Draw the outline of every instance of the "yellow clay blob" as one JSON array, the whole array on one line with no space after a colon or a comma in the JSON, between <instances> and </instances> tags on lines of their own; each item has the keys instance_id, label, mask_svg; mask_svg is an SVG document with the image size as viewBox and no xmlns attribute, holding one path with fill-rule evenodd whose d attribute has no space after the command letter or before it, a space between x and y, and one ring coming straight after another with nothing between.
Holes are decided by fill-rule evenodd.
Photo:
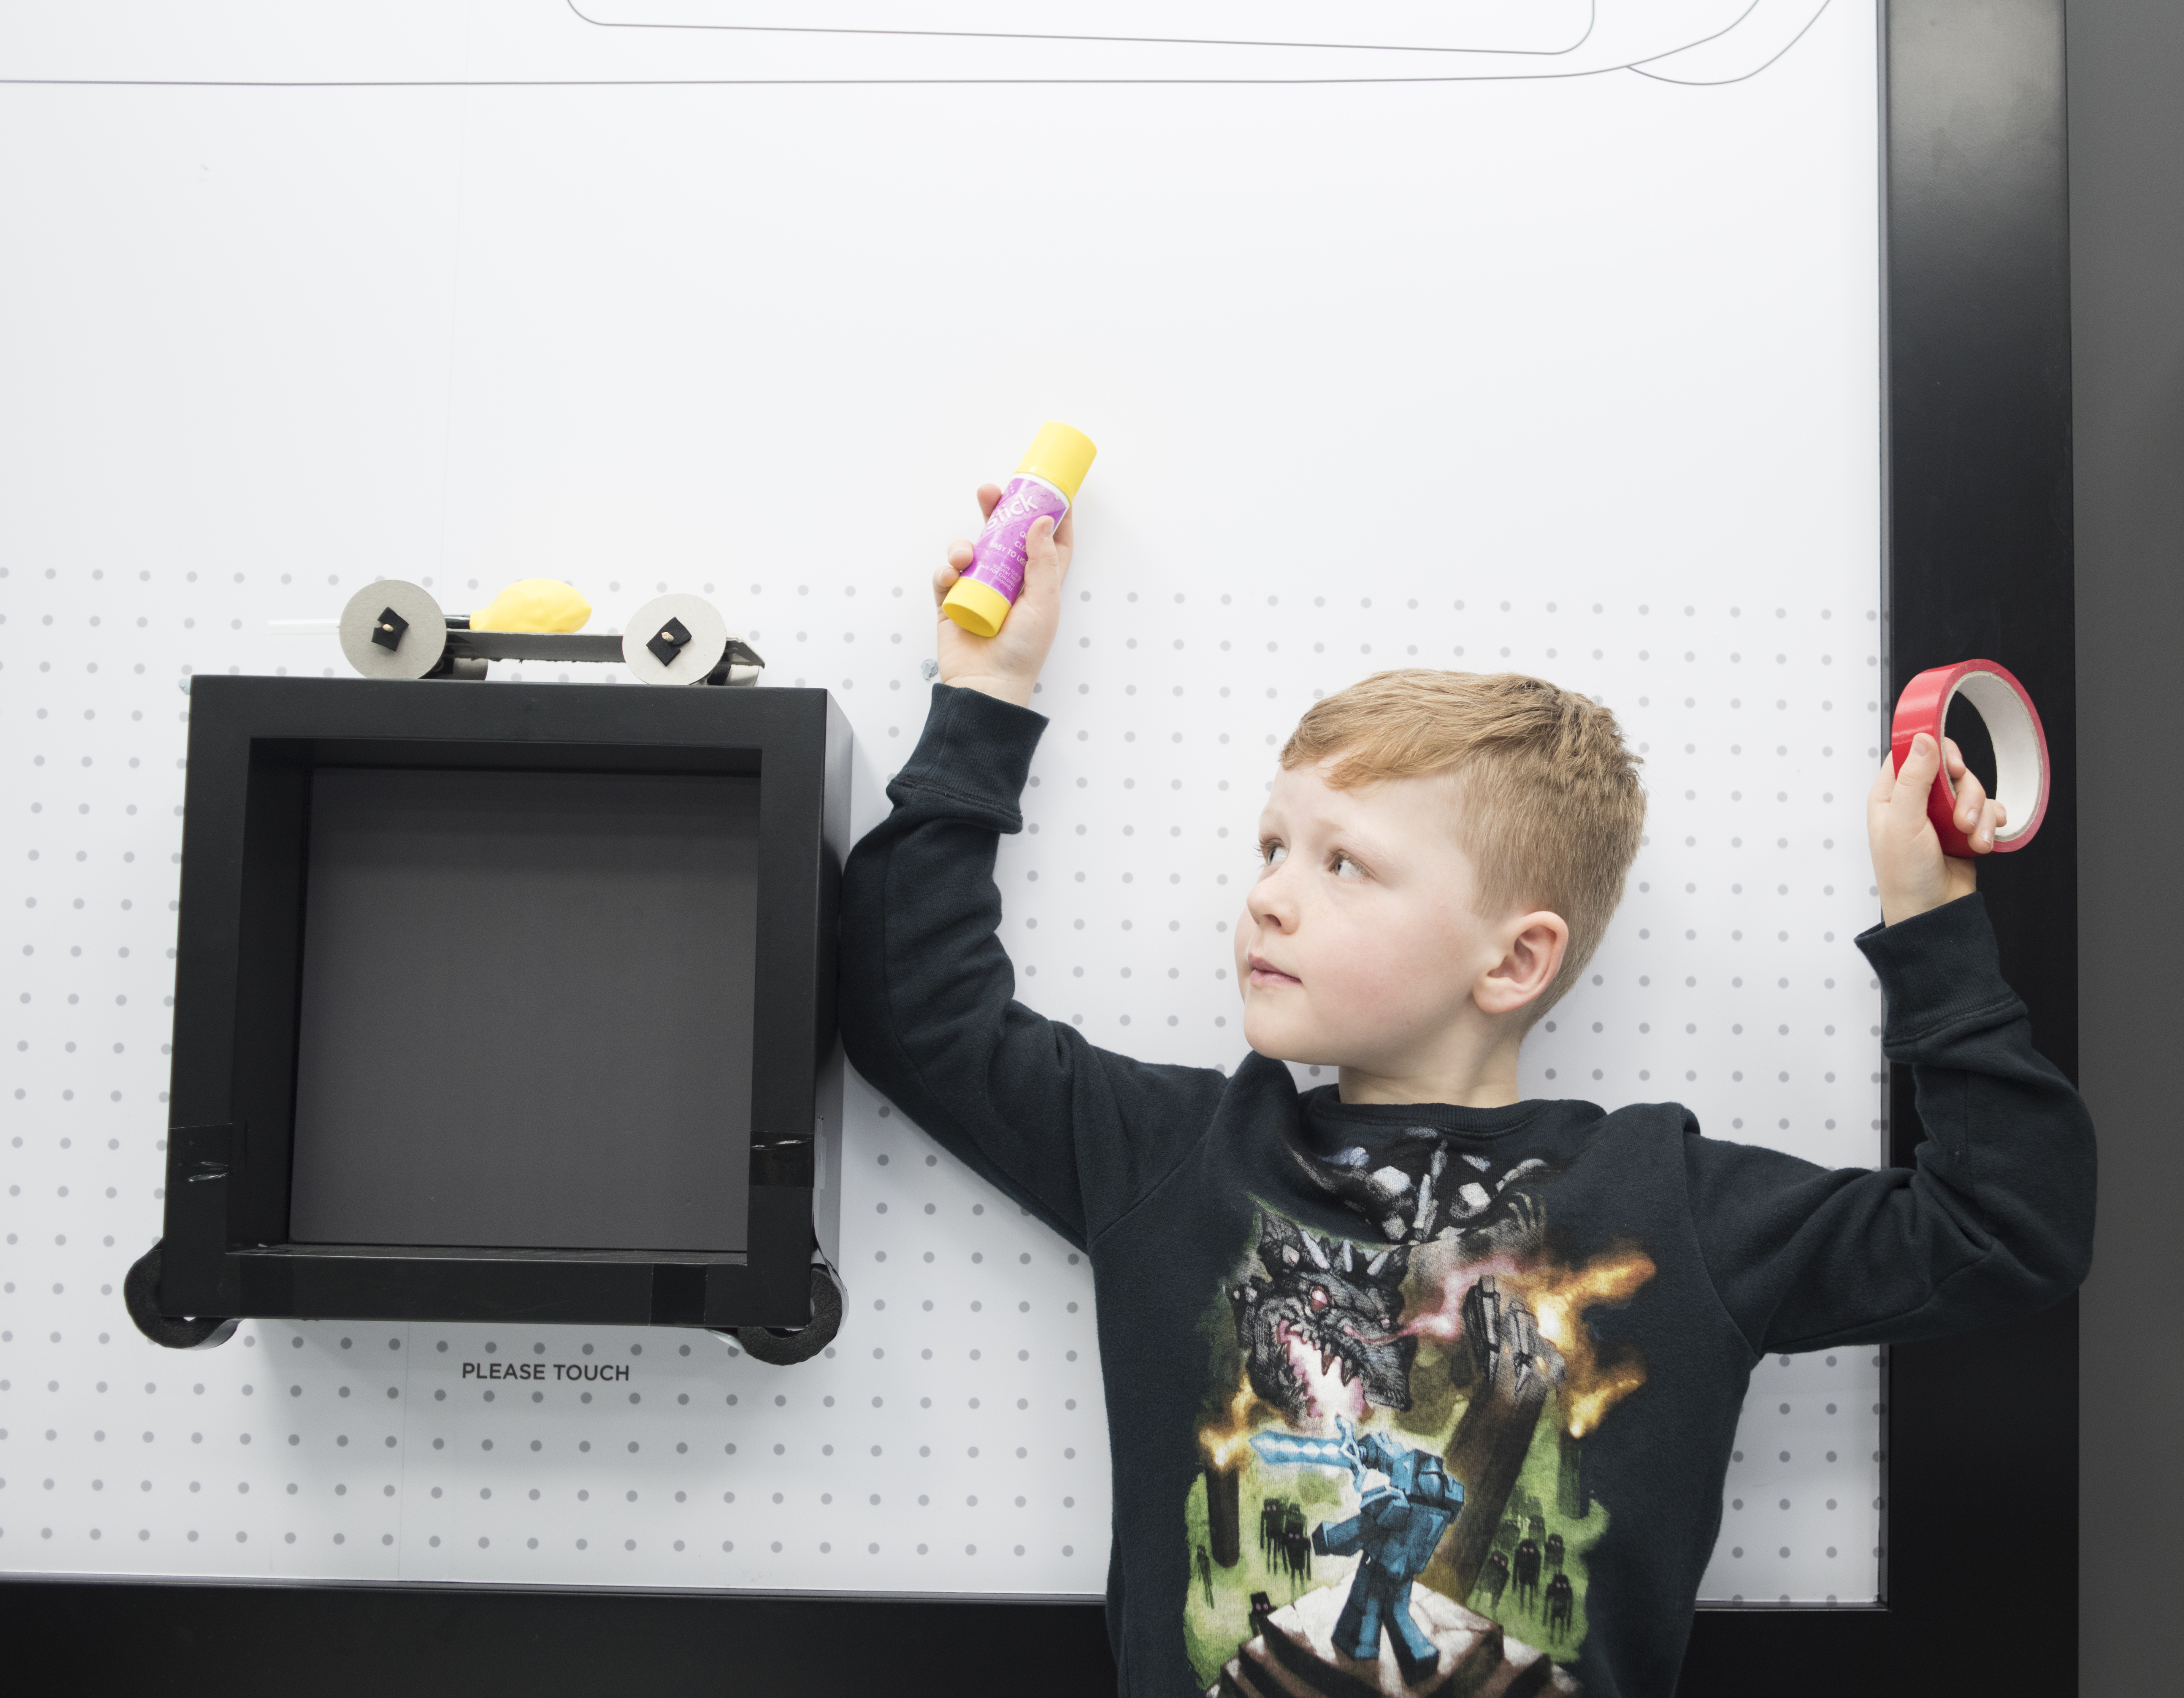
<instances>
[{"instance_id":1,"label":"yellow clay blob","mask_svg":"<svg viewBox=\"0 0 2184 1698\"><path fill-rule=\"evenodd\" d=\"M471 615L471 629L543 633L567 633L581 631L593 611L588 601L569 584L546 578L532 578L514 582L499 592L488 606Z\"/></svg>"}]
</instances>

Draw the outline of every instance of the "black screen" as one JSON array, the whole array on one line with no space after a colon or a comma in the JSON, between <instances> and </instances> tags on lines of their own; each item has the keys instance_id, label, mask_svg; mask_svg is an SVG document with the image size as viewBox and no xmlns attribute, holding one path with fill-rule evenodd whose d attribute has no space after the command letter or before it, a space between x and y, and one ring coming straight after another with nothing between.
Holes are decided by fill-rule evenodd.
<instances>
[{"instance_id":1,"label":"black screen","mask_svg":"<svg viewBox=\"0 0 2184 1698\"><path fill-rule=\"evenodd\" d=\"M320 768L312 778L291 1209L291 1240L325 1244L733 1251L746 1249L759 780L740 777Z\"/></svg>"}]
</instances>

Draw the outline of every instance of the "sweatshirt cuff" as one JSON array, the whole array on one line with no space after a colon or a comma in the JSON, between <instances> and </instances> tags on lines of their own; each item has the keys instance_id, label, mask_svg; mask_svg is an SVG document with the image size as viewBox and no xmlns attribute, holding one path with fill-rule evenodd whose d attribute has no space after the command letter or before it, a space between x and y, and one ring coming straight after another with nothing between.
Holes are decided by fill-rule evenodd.
<instances>
[{"instance_id":1,"label":"sweatshirt cuff","mask_svg":"<svg viewBox=\"0 0 2184 1698\"><path fill-rule=\"evenodd\" d=\"M916 749L887 787L891 799L901 805L916 795L942 799L1002 832L1014 832L1022 827L1018 804L1039 741L1048 721L1045 715L977 691L934 682L928 715Z\"/></svg>"},{"instance_id":2,"label":"sweatshirt cuff","mask_svg":"<svg viewBox=\"0 0 2184 1698\"><path fill-rule=\"evenodd\" d=\"M1898 1053L1969 1026L1987 1026L2023 1012L2023 1005L2001 975L1997 944L1981 896L1976 892L1892 926L1875 925L1854 940L1879 976L1886 1004L1885 1051L1893 1059L1907 1059Z\"/></svg>"}]
</instances>

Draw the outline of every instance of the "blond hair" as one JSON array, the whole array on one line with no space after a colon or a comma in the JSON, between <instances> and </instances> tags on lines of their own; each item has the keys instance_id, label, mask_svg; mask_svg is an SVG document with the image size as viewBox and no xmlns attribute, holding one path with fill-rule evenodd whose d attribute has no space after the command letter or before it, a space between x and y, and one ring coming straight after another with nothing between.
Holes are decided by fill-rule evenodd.
<instances>
[{"instance_id":1,"label":"blond hair","mask_svg":"<svg viewBox=\"0 0 2184 1698\"><path fill-rule=\"evenodd\" d=\"M1646 803L1636 767L1612 712L1583 695L1529 676L1404 669L1379 672L1316 704L1305 714L1279 755L1284 770L1332 760L1326 782L1342 789L1401 777L1448 774L1458 789L1457 838L1478 873L1477 910L1489 917L1536 908L1555 911L1570 927L1566 955L1555 979L1524 1011L1527 1026L1546 1013L1576 979L1603 938L1641 843Z\"/></svg>"}]
</instances>

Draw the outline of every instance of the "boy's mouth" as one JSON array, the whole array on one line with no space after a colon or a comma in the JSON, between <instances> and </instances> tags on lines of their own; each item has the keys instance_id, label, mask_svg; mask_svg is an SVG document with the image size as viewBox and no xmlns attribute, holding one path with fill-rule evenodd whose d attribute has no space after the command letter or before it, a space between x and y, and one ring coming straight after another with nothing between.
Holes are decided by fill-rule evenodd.
<instances>
[{"instance_id":1,"label":"boy's mouth","mask_svg":"<svg viewBox=\"0 0 2184 1698\"><path fill-rule=\"evenodd\" d=\"M1265 988L1301 985L1301 980L1283 971L1255 953L1249 955L1250 982L1254 987Z\"/></svg>"}]
</instances>

